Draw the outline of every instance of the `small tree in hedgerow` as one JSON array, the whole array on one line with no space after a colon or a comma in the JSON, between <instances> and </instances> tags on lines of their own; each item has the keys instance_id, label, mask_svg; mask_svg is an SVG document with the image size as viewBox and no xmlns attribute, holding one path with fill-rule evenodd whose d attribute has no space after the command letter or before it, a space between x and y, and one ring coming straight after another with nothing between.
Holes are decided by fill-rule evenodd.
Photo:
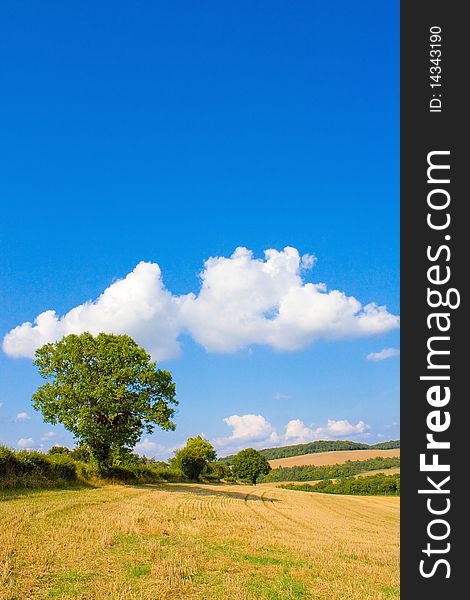
<instances>
[{"instance_id":1,"label":"small tree in hedgerow","mask_svg":"<svg viewBox=\"0 0 470 600\"><path fill-rule=\"evenodd\" d=\"M239 480L248 480L254 485L256 485L256 481L259 476L263 474L267 474L271 469L270 465L264 456L258 451L252 448L248 448L239 452L233 459L232 468L233 473Z\"/></svg>"},{"instance_id":2,"label":"small tree in hedgerow","mask_svg":"<svg viewBox=\"0 0 470 600\"><path fill-rule=\"evenodd\" d=\"M189 438L185 446L175 452L174 464L180 468L185 476L191 480L197 480L206 466L210 463L216 460L216 452L210 442L200 436Z\"/></svg>"},{"instance_id":3,"label":"small tree in hedgerow","mask_svg":"<svg viewBox=\"0 0 470 600\"><path fill-rule=\"evenodd\" d=\"M169 372L158 369L147 352L128 336L101 333L95 337L89 333L78 335L72 334L55 343L46 344L35 352L35 363L41 376L48 380L32 397L34 409L41 411L46 422L54 424L60 423L73 434L81 446L87 448L103 473L111 467L114 456L124 449L133 448L140 438L143 432L152 433L156 425L166 430L174 430L175 426L171 419L177 401L175 397L175 385Z\"/></svg>"}]
</instances>

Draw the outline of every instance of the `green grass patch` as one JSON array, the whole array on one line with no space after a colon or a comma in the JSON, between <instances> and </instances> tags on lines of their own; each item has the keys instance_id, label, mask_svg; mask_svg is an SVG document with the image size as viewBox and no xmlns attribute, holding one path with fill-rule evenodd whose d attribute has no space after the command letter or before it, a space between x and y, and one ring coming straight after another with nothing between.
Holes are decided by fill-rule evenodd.
<instances>
[{"instance_id":1,"label":"green grass patch","mask_svg":"<svg viewBox=\"0 0 470 600\"><path fill-rule=\"evenodd\" d=\"M264 600L296 600L305 598L307 593L306 588L304 584L296 580L289 575L285 573L273 581L259 576L252 577L248 584L248 588L249 592L253 593L257 599Z\"/></svg>"},{"instance_id":2,"label":"green grass patch","mask_svg":"<svg viewBox=\"0 0 470 600\"><path fill-rule=\"evenodd\" d=\"M381 589L382 593L386 594L386 596L391 598L400 597L400 588L398 587L384 587L382 588Z\"/></svg>"},{"instance_id":3,"label":"green grass patch","mask_svg":"<svg viewBox=\"0 0 470 600\"><path fill-rule=\"evenodd\" d=\"M354 553L340 552L338 552L338 557L340 557L342 561L350 563L360 560L358 556Z\"/></svg>"},{"instance_id":4,"label":"green grass patch","mask_svg":"<svg viewBox=\"0 0 470 600\"><path fill-rule=\"evenodd\" d=\"M151 566L150 564L147 564L143 565L138 565L130 567L129 572L130 576L136 578L137 578L145 576L150 574L151 570Z\"/></svg>"},{"instance_id":5,"label":"green grass patch","mask_svg":"<svg viewBox=\"0 0 470 600\"><path fill-rule=\"evenodd\" d=\"M242 555L242 559L252 564L259 565L278 565L284 563L281 559L270 556L256 555L250 555Z\"/></svg>"},{"instance_id":6,"label":"green grass patch","mask_svg":"<svg viewBox=\"0 0 470 600\"><path fill-rule=\"evenodd\" d=\"M116 548L125 549L127 550L135 548L141 545L142 537L136 534L130 534L128 535L123 535L117 536L116 541Z\"/></svg>"},{"instance_id":7,"label":"green grass patch","mask_svg":"<svg viewBox=\"0 0 470 600\"><path fill-rule=\"evenodd\" d=\"M48 598L58 598L82 596L83 593L87 585L94 576L91 574L87 574L73 570L58 575L53 585L48 592Z\"/></svg>"}]
</instances>

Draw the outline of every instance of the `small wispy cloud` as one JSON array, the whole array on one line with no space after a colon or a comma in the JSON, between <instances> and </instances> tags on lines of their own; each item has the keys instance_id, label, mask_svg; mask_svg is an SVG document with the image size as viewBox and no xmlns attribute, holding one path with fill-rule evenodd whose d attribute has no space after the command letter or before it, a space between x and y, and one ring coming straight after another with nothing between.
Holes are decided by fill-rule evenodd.
<instances>
[{"instance_id":1,"label":"small wispy cloud","mask_svg":"<svg viewBox=\"0 0 470 600\"><path fill-rule=\"evenodd\" d=\"M385 348L378 352L372 352L367 355L366 359L370 361L377 362L385 360L392 357L399 356L400 350L396 348L390 347L389 348Z\"/></svg>"},{"instance_id":2,"label":"small wispy cloud","mask_svg":"<svg viewBox=\"0 0 470 600\"><path fill-rule=\"evenodd\" d=\"M291 396L280 392L276 392L274 396L274 399L279 401L282 400L286 400L291 399Z\"/></svg>"},{"instance_id":3,"label":"small wispy cloud","mask_svg":"<svg viewBox=\"0 0 470 600\"><path fill-rule=\"evenodd\" d=\"M171 456L175 450L179 449L183 444L170 446L166 446L158 443L147 437L138 443L135 447L135 452L142 455L149 457L157 457L161 458L165 460Z\"/></svg>"},{"instance_id":4,"label":"small wispy cloud","mask_svg":"<svg viewBox=\"0 0 470 600\"><path fill-rule=\"evenodd\" d=\"M36 447L36 443L34 439L30 437L31 438L20 438L17 442L17 444L18 448L23 449L31 449Z\"/></svg>"},{"instance_id":5,"label":"small wispy cloud","mask_svg":"<svg viewBox=\"0 0 470 600\"><path fill-rule=\"evenodd\" d=\"M310 270L315 265L317 261L317 257L311 254L306 253L301 257L300 264L301 268L305 270Z\"/></svg>"},{"instance_id":6,"label":"small wispy cloud","mask_svg":"<svg viewBox=\"0 0 470 600\"><path fill-rule=\"evenodd\" d=\"M31 419L30 415L26 412L19 412L18 414L17 412L16 419L18 421L22 421L29 420Z\"/></svg>"}]
</instances>

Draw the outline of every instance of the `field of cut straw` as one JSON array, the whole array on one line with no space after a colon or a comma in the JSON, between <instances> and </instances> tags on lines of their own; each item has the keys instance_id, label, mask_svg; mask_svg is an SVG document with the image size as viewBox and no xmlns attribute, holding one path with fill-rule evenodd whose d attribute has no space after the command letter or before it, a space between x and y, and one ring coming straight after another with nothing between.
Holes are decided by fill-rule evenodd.
<instances>
[{"instance_id":1,"label":"field of cut straw","mask_svg":"<svg viewBox=\"0 0 470 600\"><path fill-rule=\"evenodd\" d=\"M328 465L340 464L349 461L361 461L377 457L389 458L390 457L400 457L400 449L382 450L373 450L332 451L294 456L285 458L269 460L271 468L300 466L305 465L323 466Z\"/></svg>"},{"instance_id":2,"label":"field of cut straw","mask_svg":"<svg viewBox=\"0 0 470 600\"><path fill-rule=\"evenodd\" d=\"M277 600L290 599L345 600L377 600L399 597L399 497L351 497L316 494L279 489L274 483L256 486L185 484L163 484L143 486L116 486L60 490L16 490L0 494L0 596L1 600L60 599L166 600L171 599Z\"/></svg>"}]
</instances>

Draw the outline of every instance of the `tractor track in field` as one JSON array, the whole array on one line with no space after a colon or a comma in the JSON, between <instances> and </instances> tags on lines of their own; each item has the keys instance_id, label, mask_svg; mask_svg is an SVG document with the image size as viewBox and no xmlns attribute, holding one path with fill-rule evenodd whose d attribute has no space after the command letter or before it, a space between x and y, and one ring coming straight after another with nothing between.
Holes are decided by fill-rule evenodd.
<instances>
[{"instance_id":1,"label":"tractor track in field","mask_svg":"<svg viewBox=\"0 0 470 600\"><path fill-rule=\"evenodd\" d=\"M245 495L245 505L263 521L268 529L272 531L273 530L291 535L293 534L293 530L298 528L300 524L276 509L269 508L267 503L274 504L274 501L266 499L265 496L267 492L266 491L261 493L260 500L250 500L250 496L254 496L254 491ZM261 505L259 509L254 506L255 502ZM306 524L305 527L310 530L313 529ZM281 523L279 517L280 515L282 518Z\"/></svg>"}]
</instances>

